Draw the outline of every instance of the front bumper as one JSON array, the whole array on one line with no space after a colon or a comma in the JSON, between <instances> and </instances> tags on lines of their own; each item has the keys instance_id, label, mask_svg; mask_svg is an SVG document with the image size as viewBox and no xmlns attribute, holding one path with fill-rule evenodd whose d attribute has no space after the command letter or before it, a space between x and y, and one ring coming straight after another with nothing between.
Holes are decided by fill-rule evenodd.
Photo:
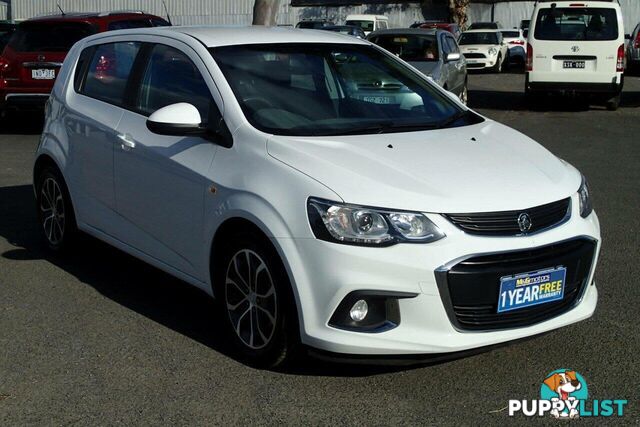
<instances>
[{"instance_id":1,"label":"front bumper","mask_svg":"<svg viewBox=\"0 0 640 427\"><path fill-rule=\"evenodd\" d=\"M465 56L467 68L469 70L480 70L494 67L497 61L497 57L493 58L488 57L486 58L466 58Z\"/></svg>"},{"instance_id":2,"label":"front bumper","mask_svg":"<svg viewBox=\"0 0 640 427\"><path fill-rule=\"evenodd\" d=\"M440 215L428 214L429 218L447 234L446 238L431 244L400 244L386 248L373 248L343 245L312 239L277 239L284 256L295 288L301 324L301 339L304 344L327 352L355 355L409 355L457 352L494 345L543 333L590 317L595 310L598 294L593 278L600 247L600 232L598 219L595 213L584 219L579 216L577 196L573 196L571 219L562 225L542 233L525 237L485 237L466 234ZM582 292L573 305L566 310L527 326L487 331L462 330L453 324L438 285L437 271L457 260L479 254L491 254L541 247L581 237L596 242L590 271ZM398 300L402 322L396 328L377 333L365 333L329 327L330 318L345 296L357 290L415 293L417 297Z\"/></svg>"}]
</instances>

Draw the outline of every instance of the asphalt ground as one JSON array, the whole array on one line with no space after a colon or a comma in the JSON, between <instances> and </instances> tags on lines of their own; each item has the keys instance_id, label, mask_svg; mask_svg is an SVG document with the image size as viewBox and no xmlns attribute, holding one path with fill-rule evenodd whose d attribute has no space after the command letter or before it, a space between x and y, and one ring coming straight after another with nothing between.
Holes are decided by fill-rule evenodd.
<instances>
[{"instance_id":1,"label":"asphalt ground","mask_svg":"<svg viewBox=\"0 0 640 427\"><path fill-rule=\"evenodd\" d=\"M640 78L628 78L620 110L613 112L569 100L553 99L533 112L524 107L522 74L470 75L470 105L488 116L524 132L584 172L591 184L594 204L600 218L604 242L597 273L600 301L593 319L534 338L444 363L407 367L373 367L329 363L307 358L283 372L254 370L233 359L218 326L219 315L214 304L196 289L94 239L86 238L72 255L58 257L47 252L38 234L31 185L31 163L42 125L38 115L24 115L0 126L0 425L187 424L356 424L363 425L420 424L453 424L457 425L523 423L523 419L510 419L505 408L509 399L537 399L543 378L554 369L571 368L582 374L588 383L590 398L629 400L624 419L608 419L627 424L640 422L640 378L638 316L640 297L639 237L640 229ZM585 423L602 424L603 419L582 419ZM556 424L556 420L541 418L540 423Z\"/></svg>"}]
</instances>

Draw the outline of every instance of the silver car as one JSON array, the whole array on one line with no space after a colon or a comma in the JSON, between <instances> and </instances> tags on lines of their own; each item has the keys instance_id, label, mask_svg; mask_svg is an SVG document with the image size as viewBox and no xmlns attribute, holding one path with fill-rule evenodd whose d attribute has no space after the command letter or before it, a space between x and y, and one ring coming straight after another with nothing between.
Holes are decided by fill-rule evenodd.
<instances>
[{"instance_id":1,"label":"silver car","mask_svg":"<svg viewBox=\"0 0 640 427\"><path fill-rule=\"evenodd\" d=\"M426 75L430 77L442 87L458 96L465 105L468 99L466 62L463 55L461 55L458 45L452 34L442 30L410 29L391 29L373 32L368 35L367 39L394 54L412 65Z\"/></svg>"}]
</instances>

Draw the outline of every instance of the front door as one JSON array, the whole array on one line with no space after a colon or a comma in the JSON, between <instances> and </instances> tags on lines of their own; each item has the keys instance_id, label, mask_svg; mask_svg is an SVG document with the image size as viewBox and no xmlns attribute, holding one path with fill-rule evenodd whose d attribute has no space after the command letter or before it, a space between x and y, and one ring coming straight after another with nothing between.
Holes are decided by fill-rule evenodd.
<instances>
[{"instance_id":1,"label":"front door","mask_svg":"<svg viewBox=\"0 0 640 427\"><path fill-rule=\"evenodd\" d=\"M149 58L143 72L133 110L125 113L118 128L121 145L116 147L114 173L117 211L126 223L118 238L139 250L174 268L199 280L206 281L205 277L198 277L198 271L207 271L197 262L202 262L202 251L209 240L203 233L203 218L204 198L208 192L207 176L218 146L202 138L156 135L147 130L146 121L151 113L165 106L182 102L190 103L199 110L202 120L206 122L213 100L210 88L214 87L210 77L197 55L177 42L172 45L157 44L150 47Z\"/></svg>"}]
</instances>

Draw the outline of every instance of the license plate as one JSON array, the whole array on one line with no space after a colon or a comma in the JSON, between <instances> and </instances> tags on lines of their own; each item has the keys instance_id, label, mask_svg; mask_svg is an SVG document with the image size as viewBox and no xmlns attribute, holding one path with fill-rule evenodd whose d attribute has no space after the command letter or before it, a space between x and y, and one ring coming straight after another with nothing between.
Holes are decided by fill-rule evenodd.
<instances>
[{"instance_id":1,"label":"license plate","mask_svg":"<svg viewBox=\"0 0 640 427\"><path fill-rule=\"evenodd\" d=\"M33 69L32 72L32 78L36 80L46 80L55 79L55 70L51 69Z\"/></svg>"},{"instance_id":2,"label":"license plate","mask_svg":"<svg viewBox=\"0 0 640 427\"><path fill-rule=\"evenodd\" d=\"M393 97L379 96L364 96L362 101L378 104L391 104L395 101Z\"/></svg>"},{"instance_id":3,"label":"license plate","mask_svg":"<svg viewBox=\"0 0 640 427\"><path fill-rule=\"evenodd\" d=\"M531 273L524 273L512 276L507 276L500 278L500 290L498 298L498 313L510 311L532 306L560 300L563 298L565 285L566 271L566 267L559 267Z\"/></svg>"},{"instance_id":4,"label":"license plate","mask_svg":"<svg viewBox=\"0 0 640 427\"><path fill-rule=\"evenodd\" d=\"M585 67L585 61L563 61L563 68L568 69L584 69Z\"/></svg>"}]
</instances>

